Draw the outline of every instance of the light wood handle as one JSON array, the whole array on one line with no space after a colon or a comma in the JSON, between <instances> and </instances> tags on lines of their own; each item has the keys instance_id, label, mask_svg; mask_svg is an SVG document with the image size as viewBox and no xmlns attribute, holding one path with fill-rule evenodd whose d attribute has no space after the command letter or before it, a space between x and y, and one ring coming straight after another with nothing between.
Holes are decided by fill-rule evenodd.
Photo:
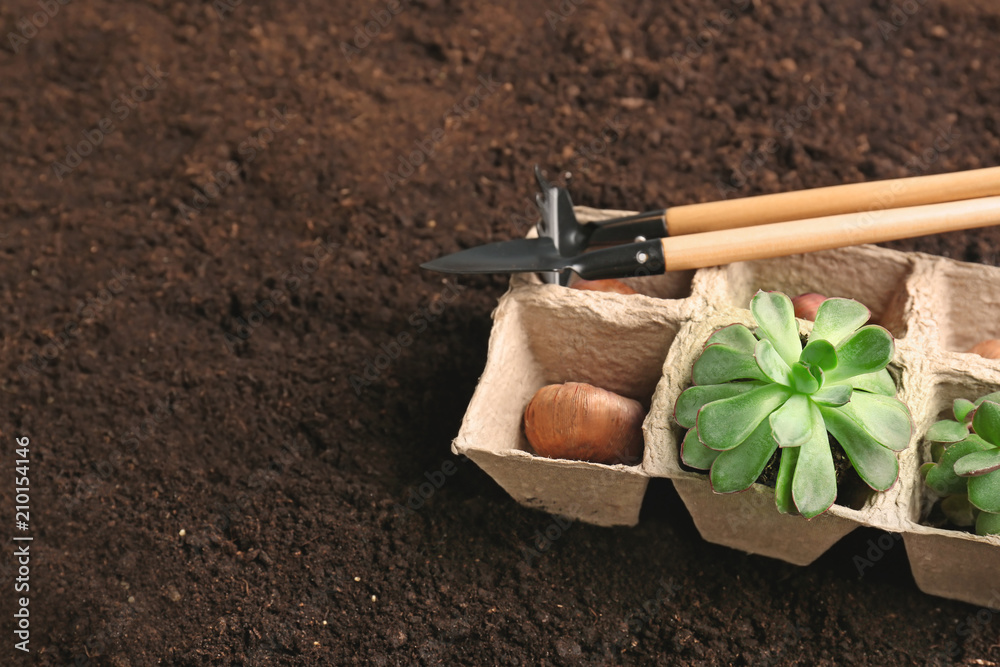
<instances>
[{"instance_id":1,"label":"light wood handle","mask_svg":"<svg viewBox=\"0 0 1000 667\"><path fill-rule=\"evenodd\" d=\"M681 206L667 209L665 216L669 236L676 236L847 213L897 208L986 197L1000 195L1000 166L962 172L851 184Z\"/></svg>"},{"instance_id":2,"label":"light wood handle","mask_svg":"<svg viewBox=\"0 0 1000 667\"><path fill-rule=\"evenodd\" d=\"M874 243L952 231L1000 224L1000 196L869 212L834 215L737 229L715 231L661 239L666 271L702 268L734 262L777 257L868 243Z\"/></svg>"}]
</instances>

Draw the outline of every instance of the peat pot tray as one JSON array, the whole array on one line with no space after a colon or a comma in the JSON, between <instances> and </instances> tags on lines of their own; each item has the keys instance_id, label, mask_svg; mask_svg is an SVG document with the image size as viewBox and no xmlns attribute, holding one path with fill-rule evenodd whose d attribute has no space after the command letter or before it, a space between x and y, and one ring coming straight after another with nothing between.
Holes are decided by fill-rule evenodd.
<instances>
[{"instance_id":1,"label":"peat pot tray","mask_svg":"<svg viewBox=\"0 0 1000 667\"><path fill-rule=\"evenodd\" d=\"M902 535L916 583L925 592L994 608L1000 604L980 583L1000 570L1000 539L925 525L935 499L922 482L918 468L931 457L923 436L934 422L946 416L955 398L974 399L1000 389L1000 362L962 352L981 340L1000 337L1000 289L983 289L984 284L1000 285L1000 269L918 253L905 253L872 246L854 247L656 276L623 279L638 295L583 291L543 283L533 274L515 275L495 311L486 365L452 448L476 462L520 504L600 526L636 525L649 477L670 478L705 540L800 565L810 564L855 527L867 526ZM872 311L872 321L890 330L897 342L890 370L899 385L898 397L910 408L914 429L910 445L899 455L900 477L887 493L844 492L828 512L810 521L776 511L772 488L757 484L738 494L713 493L706 475L681 466L678 449L684 430L672 419L676 397L690 384L691 370L710 334L723 326L737 322L752 325L748 304L758 289L782 291L790 296L810 292L859 300ZM643 427L645 446L641 463L609 465L535 456L523 433L522 415L533 394L544 385L570 381L588 383L640 401L649 411ZM624 212L576 208L580 221L614 217ZM812 323L800 321L804 334Z\"/></svg>"}]
</instances>

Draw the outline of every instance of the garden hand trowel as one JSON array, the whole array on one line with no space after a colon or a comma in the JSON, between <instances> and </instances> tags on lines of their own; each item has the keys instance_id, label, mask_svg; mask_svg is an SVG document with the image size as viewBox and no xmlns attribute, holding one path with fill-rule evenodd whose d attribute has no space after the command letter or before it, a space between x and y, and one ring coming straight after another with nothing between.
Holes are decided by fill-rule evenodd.
<instances>
[{"instance_id":1,"label":"garden hand trowel","mask_svg":"<svg viewBox=\"0 0 1000 667\"><path fill-rule=\"evenodd\" d=\"M421 267L450 274L540 272L547 281L567 285L571 270L587 280L659 274L668 271L701 268L734 262L775 257L1000 224L1000 167L948 174L861 183L676 207L581 225L576 218L567 190L549 185L536 167L536 176L543 192L536 198L543 218L537 226L538 238L505 241L468 249L425 263ZM592 247L620 244L594 251Z\"/></svg>"}]
</instances>

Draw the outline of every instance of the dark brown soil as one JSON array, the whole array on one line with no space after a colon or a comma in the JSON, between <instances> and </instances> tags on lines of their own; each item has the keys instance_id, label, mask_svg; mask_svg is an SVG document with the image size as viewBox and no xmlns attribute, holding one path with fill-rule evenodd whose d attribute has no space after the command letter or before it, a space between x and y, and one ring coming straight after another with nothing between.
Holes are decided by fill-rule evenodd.
<instances>
[{"instance_id":1,"label":"dark brown soil","mask_svg":"<svg viewBox=\"0 0 1000 667\"><path fill-rule=\"evenodd\" d=\"M851 502L843 502L848 498L853 498L860 485L865 485L853 467L849 458L841 445L832 436L828 436L831 451L833 459L838 488L838 503L851 506ZM770 459L758 479L758 483L771 487L776 485L782 450L778 449Z\"/></svg>"},{"instance_id":2,"label":"dark brown soil","mask_svg":"<svg viewBox=\"0 0 1000 667\"><path fill-rule=\"evenodd\" d=\"M729 3L580 1L295 3L291 4L13 0L0 6L0 200L4 471L0 499L14 536L14 437L30 436L30 650L28 657L14 649L14 542L3 550L2 664L87 665L584 664L809 665L996 664L1000 623L991 613L922 594L913 586L901 542L861 529L808 568L750 556L702 542L667 481L653 482L639 526L612 530L565 523L540 558L526 550L555 520L517 505L472 463L455 460L448 449L484 362L492 310L507 281L499 276L453 280L418 270L418 263L461 248L524 234L536 162L555 174L571 169L577 203L631 209L1000 164L1000 20L961 3L860 1ZM1000 231L987 228L891 245L997 264ZM341 48L375 18L389 22L349 60ZM413 494L427 480L443 482L422 505Z\"/></svg>"}]
</instances>

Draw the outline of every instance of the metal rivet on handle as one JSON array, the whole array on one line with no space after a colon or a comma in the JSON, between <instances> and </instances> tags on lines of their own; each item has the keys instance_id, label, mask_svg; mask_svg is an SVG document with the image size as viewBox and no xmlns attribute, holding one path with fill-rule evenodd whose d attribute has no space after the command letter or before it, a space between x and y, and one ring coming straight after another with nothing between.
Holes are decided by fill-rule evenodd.
<instances>
[{"instance_id":1,"label":"metal rivet on handle","mask_svg":"<svg viewBox=\"0 0 1000 667\"><path fill-rule=\"evenodd\" d=\"M647 253L641 251L636 254L636 259L639 264L645 264L648 259Z\"/></svg>"}]
</instances>

